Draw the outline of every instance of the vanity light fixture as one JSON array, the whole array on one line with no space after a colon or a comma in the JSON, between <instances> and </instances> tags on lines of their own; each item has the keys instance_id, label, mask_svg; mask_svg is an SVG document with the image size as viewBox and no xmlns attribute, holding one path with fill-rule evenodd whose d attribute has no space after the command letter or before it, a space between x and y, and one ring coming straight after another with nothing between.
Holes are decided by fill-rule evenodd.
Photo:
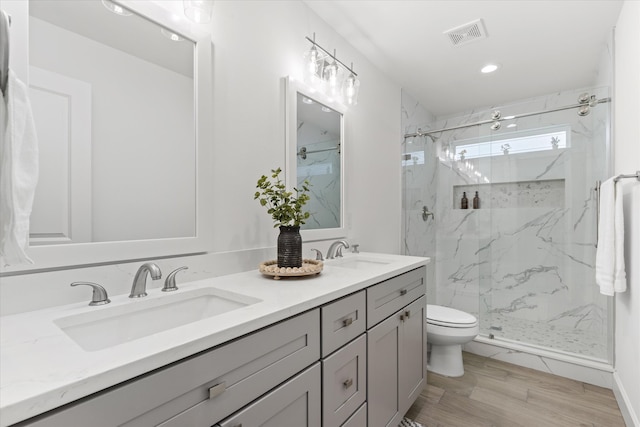
<instances>
[{"instance_id":1,"label":"vanity light fixture","mask_svg":"<svg viewBox=\"0 0 640 427\"><path fill-rule=\"evenodd\" d=\"M339 68L335 56L335 49L334 51L333 58L333 62L324 68L324 79L328 82L329 86L329 91L333 94L337 93L338 76Z\"/></svg>"},{"instance_id":2,"label":"vanity light fixture","mask_svg":"<svg viewBox=\"0 0 640 427\"><path fill-rule=\"evenodd\" d=\"M312 77L321 76L322 74L320 53L316 47L315 40L315 32L313 36L312 46L304 55L305 66L305 70L308 76Z\"/></svg>"},{"instance_id":3,"label":"vanity light fixture","mask_svg":"<svg viewBox=\"0 0 640 427\"><path fill-rule=\"evenodd\" d=\"M213 8L213 0L183 0L183 4L185 16L190 20L195 23L199 24L203 24L208 23L211 19L212 12Z\"/></svg>"},{"instance_id":4,"label":"vanity light fixture","mask_svg":"<svg viewBox=\"0 0 640 427\"><path fill-rule=\"evenodd\" d=\"M108 0L102 0L102 4L110 11L118 15L123 16L131 16L132 14L133 13L118 4Z\"/></svg>"},{"instance_id":5,"label":"vanity light fixture","mask_svg":"<svg viewBox=\"0 0 640 427\"><path fill-rule=\"evenodd\" d=\"M347 105L356 105L359 90L360 82L356 77L353 71L345 80L343 84L343 92L345 101ZM351 69L353 69L353 62L351 65Z\"/></svg>"},{"instance_id":6,"label":"vanity light fixture","mask_svg":"<svg viewBox=\"0 0 640 427\"><path fill-rule=\"evenodd\" d=\"M356 105L359 91L360 82L356 74L353 70L353 62L349 68L344 63L337 59L336 52L330 53L316 42L314 33L313 38L305 37L311 44L310 49L304 53L305 67L304 65L305 76L304 80L309 86L333 98L346 105Z\"/></svg>"},{"instance_id":7,"label":"vanity light fixture","mask_svg":"<svg viewBox=\"0 0 640 427\"><path fill-rule=\"evenodd\" d=\"M495 64L488 64L482 68L481 71L482 73L486 74L491 73L497 70L498 70L499 66Z\"/></svg>"}]
</instances>

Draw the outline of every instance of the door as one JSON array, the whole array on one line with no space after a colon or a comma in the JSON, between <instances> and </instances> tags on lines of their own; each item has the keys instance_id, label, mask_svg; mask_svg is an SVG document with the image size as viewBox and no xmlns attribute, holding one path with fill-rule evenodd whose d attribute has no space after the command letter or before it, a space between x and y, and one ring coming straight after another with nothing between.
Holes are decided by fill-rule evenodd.
<instances>
[{"instance_id":1,"label":"door","mask_svg":"<svg viewBox=\"0 0 640 427\"><path fill-rule=\"evenodd\" d=\"M399 371L398 349L400 345L401 327L400 312L397 312L367 332L368 338L367 348L368 352L368 413L369 427L383 427L391 426L396 427L402 418L400 412L398 387Z\"/></svg>"},{"instance_id":2,"label":"door","mask_svg":"<svg viewBox=\"0 0 640 427\"><path fill-rule=\"evenodd\" d=\"M426 383L426 297L424 296L402 309L402 314L398 354L399 362L399 386L400 412L403 416L420 394Z\"/></svg>"}]
</instances>

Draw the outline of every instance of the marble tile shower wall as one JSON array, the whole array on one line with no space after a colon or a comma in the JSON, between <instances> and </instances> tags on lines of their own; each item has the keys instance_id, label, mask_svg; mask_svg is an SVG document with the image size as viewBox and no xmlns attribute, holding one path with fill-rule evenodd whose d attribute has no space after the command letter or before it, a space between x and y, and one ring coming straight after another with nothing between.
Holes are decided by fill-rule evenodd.
<instances>
[{"instance_id":1,"label":"marble tile shower wall","mask_svg":"<svg viewBox=\"0 0 640 427\"><path fill-rule=\"evenodd\" d=\"M505 127L494 133L487 126L466 128L441 134L436 145L424 137L425 161L421 171L405 168L407 217L414 217L421 197L436 205L437 227L432 226L435 236L422 235L420 220L407 221L406 251L410 254L435 247L436 302L479 315L482 333L606 360L608 323L607 299L599 294L594 279L596 220L595 181L606 176L608 113L609 103L594 108L589 116L579 117L574 109L513 120L519 131L566 125L571 129L568 148L532 153L512 154L470 160L468 164L445 158L443 147L456 141L482 138L503 139L510 130ZM571 91L556 94L502 107L503 116L542 110L575 103L579 92ZM486 119L492 109L484 109L482 113L471 112L461 117L439 121L423 128L441 128ZM459 191L463 188L480 192L481 209L471 209L473 193L469 194L469 210L460 209ZM609 96L607 89L597 89L598 98ZM430 189L419 189L421 183ZM544 184L552 182L554 189Z\"/></svg>"},{"instance_id":2,"label":"marble tile shower wall","mask_svg":"<svg viewBox=\"0 0 640 427\"><path fill-rule=\"evenodd\" d=\"M403 153L411 158L403 168L402 186L404 191L403 226L403 253L408 255L427 256L434 260L436 256L436 221L431 217L423 221L422 212L424 205L431 211L435 211L437 199L436 185L437 181L437 165L436 146L427 136L408 139L401 138ZM435 118L419 103L406 92L402 91L401 110L402 117L401 122L403 134L416 132L419 127L427 128L426 124L434 122ZM432 261L427 267L427 301L434 304L436 300L437 285L435 278L435 265Z\"/></svg>"}]
</instances>

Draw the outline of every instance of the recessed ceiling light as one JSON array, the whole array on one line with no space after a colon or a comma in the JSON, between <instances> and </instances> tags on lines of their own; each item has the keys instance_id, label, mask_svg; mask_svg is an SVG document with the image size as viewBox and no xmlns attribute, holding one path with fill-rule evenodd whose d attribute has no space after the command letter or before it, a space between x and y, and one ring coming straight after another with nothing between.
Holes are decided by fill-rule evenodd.
<instances>
[{"instance_id":1,"label":"recessed ceiling light","mask_svg":"<svg viewBox=\"0 0 640 427\"><path fill-rule=\"evenodd\" d=\"M494 64L489 64L485 66L481 69L482 74L483 73L490 73L496 71L499 67L498 65Z\"/></svg>"},{"instance_id":2,"label":"recessed ceiling light","mask_svg":"<svg viewBox=\"0 0 640 427\"><path fill-rule=\"evenodd\" d=\"M103 5L109 10L114 13L123 16L131 16L132 14L130 11L115 3L108 0L102 0Z\"/></svg>"},{"instance_id":3,"label":"recessed ceiling light","mask_svg":"<svg viewBox=\"0 0 640 427\"><path fill-rule=\"evenodd\" d=\"M166 28L161 28L161 33L167 38L173 41L181 41L185 39L176 34L170 31L165 29Z\"/></svg>"},{"instance_id":4,"label":"recessed ceiling light","mask_svg":"<svg viewBox=\"0 0 640 427\"><path fill-rule=\"evenodd\" d=\"M321 108L323 112L329 113L333 111L329 108L325 106L321 106L323 107Z\"/></svg>"},{"instance_id":5,"label":"recessed ceiling light","mask_svg":"<svg viewBox=\"0 0 640 427\"><path fill-rule=\"evenodd\" d=\"M308 104L312 104L313 102L314 101L309 98L305 97L302 98L303 103Z\"/></svg>"}]
</instances>

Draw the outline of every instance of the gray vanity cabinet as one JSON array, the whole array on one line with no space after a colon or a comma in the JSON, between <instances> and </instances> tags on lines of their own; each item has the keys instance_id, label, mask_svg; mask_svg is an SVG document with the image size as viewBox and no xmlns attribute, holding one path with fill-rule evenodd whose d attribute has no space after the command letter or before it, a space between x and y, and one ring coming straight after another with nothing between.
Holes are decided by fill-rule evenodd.
<instances>
[{"instance_id":1,"label":"gray vanity cabinet","mask_svg":"<svg viewBox=\"0 0 640 427\"><path fill-rule=\"evenodd\" d=\"M426 381L426 340L425 317L426 303L425 268L420 268L377 285L367 290L368 320L385 318L367 330L368 376L368 393L367 402L369 427L396 427L422 390ZM391 312L389 317L383 318L387 312Z\"/></svg>"},{"instance_id":2,"label":"gray vanity cabinet","mask_svg":"<svg viewBox=\"0 0 640 427\"><path fill-rule=\"evenodd\" d=\"M316 363L311 367L245 408L218 424L217 427L321 427L321 414L320 379L321 371L320 364Z\"/></svg>"},{"instance_id":3,"label":"gray vanity cabinet","mask_svg":"<svg viewBox=\"0 0 640 427\"><path fill-rule=\"evenodd\" d=\"M320 359L320 309L315 309L186 359L45 414L19 425L34 427L65 427L76 426L109 427L117 426L138 427L158 426L167 427L210 427L315 363ZM319 378L317 383L316 402L320 401Z\"/></svg>"},{"instance_id":4,"label":"gray vanity cabinet","mask_svg":"<svg viewBox=\"0 0 640 427\"><path fill-rule=\"evenodd\" d=\"M161 368L16 425L13 427L61 427L80 426L103 427L121 426L132 427L360 427L397 426L426 383L425 267L420 267L357 292Z\"/></svg>"},{"instance_id":5,"label":"gray vanity cabinet","mask_svg":"<svg viewBox=\"0 0 640 427\"><path fill-rule=\"evenodd\" d=\"M366 400L367 384L366 362L367 364L366 345L366 294L364 290L325 305L321 308L322 366L322 399L323 427L341 427L359 409ZM361 427L366 427L366 422Z\"/></svg>"}]
</instances>

